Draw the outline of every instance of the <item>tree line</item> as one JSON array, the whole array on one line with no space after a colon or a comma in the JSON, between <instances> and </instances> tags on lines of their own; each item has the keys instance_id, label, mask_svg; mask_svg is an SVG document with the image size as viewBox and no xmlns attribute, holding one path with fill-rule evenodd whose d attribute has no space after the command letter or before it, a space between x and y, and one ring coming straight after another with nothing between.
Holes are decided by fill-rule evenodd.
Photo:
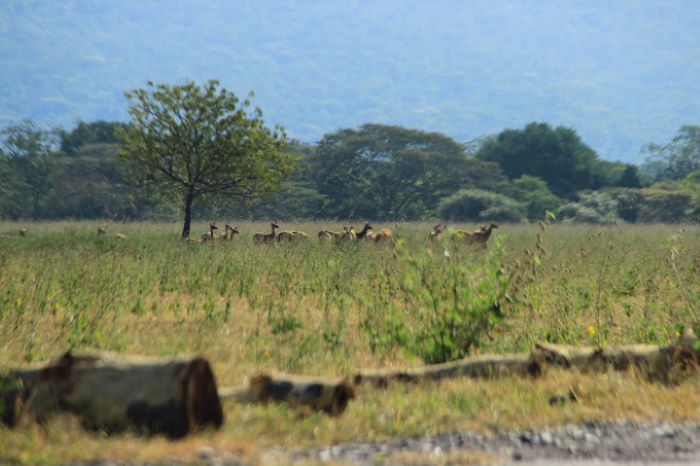
<instances>
[{"instance_id":1,"label":"tree line","mask_svg":"<svg viewBox=\"0 0 700 466\"><path fill-rule=\"evenodd\" d=\"M266 127L260 110L251 106L251 95L242 100L212 80L200 86L191 81L182 85L148 84L147 88L128 91L130 122L80 121L71 129L42 129L29 119L4 127L0 132L0 217L7 219L183 219L183 236L188 236L191 218L233 217L255 219L340 219L415 220L440 218L455 221L536 221L548 215L563 221L612 222L693 222L700 219L700 126L683 126L669 143L649 143L642 149L647 161L640 166L602 160L594 150L584 143L574 129L537 122L465 143L442 134L390 125L367 124L326 134L315 145L287 139L283 129Z\"/></svg>"}]
</instances>

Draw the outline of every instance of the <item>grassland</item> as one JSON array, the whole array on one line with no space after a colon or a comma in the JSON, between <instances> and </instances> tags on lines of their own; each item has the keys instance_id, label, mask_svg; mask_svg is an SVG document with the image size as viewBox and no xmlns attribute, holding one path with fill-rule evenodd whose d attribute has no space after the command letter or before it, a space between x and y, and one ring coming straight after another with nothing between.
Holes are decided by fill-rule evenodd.
<instances>
[{"instance_id":1,"label":"grassland","mask_svg":"<svg viewBox=\"0 0 700 466\"><path fill-rule=\"evenodd\" d=\"M537 225L500 226L487 251L450 241L438 245L426 243L428 224L387 225L396 230L394 244L320 244L313 233L332 224L287 224L282 227L307 231L312 237L309 242L254 246L251 233L268 230L265 224L238 223L241 233L232 243L190 244L178 240L178 224L112 224L109 236L96 236L97 223L20 224L0 223L0 369L51 359L68 349L85 347L158 356L201 353L212 362L219 385L236 385L261 367L306 374L347 375L359 368L415 365L462 353L528 351L536 341L603 345L638 342L666 343L687 327L700 324L700 230L693 226L621 226L607 227L555 225L542 229ZM145 440L126 435L113 438L84 432L72 418L53 418L45 427L25 426L12 431L0 426L0 459L29 464L100 458L143 460L176 457L190 459L199 445L239 451L254 458L261 449L274 444L297 446L464 429L487 431L597 419L700 419L700 381L693 377L674 387L648 382L634 374L589 375L555 372L537 380L474 381L460 380L411 387L395 386L386 390L364 389L340 419L317 415L304 417L283 406L225 406L226 422L221 432L206 433L175 443L158 438ZM582 401L560 407L548 406L549 396L567 391L574 386ZM29 228L26 238L14 233L22 226ZM117 231L128 235L126 242L113 236ZM498 300L498 313L487 311ZM205 233L203 223L193 230Z\"/></svg>"}]
</instances>

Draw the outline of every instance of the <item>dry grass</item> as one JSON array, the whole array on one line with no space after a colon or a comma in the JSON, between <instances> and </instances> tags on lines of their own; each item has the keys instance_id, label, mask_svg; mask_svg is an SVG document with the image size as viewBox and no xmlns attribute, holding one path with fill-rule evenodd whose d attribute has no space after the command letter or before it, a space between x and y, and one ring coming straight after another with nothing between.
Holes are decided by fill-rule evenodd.
<instances>
[{"instance_id":1,"label":"dry grass","mask_svg":"<svg viewBox=\"0 0 700 466\"><path fill-rule=\"evenodd\" d=\"M329 224L286 224L283 228L307 231L312 237L307 244L253 245L251 234L265 225L237 223L242 233L231 242L195 245L178 242L178 225L139 223L118 226L129 240L95 236L97 223L67 223L30 224L28 237L1 233L17 231L20 225L0 222L0 369L53 358L71 347L92 347L119 352L163 356L199 353L211 360L220 385L237 385L260 367L305 374L348 375L359 368L421 364L414 348L403 340L374 341L367 322L380 326L379 336L388 335L398 319L409 339L423 323L419 302L401 290L400 277L406 266L392 244L320 245L313 234ZM161 438L141 439L128 434L112 438L83 431L75 420L65 417L52 418L45 427L29 425L10 431L0 426L0 459L25 464L51 463L102 458L140 462L176 458L196 462L198 449L205 446L256 460L267 446L282 444L290 448L464 429L485 432L594 420L700 420L700 381L694 377L674 387L651 383L629 373L588 375L555 371L538 380L508 379L500 381L455 380L412 386L393 386L386 390L364 388L342 417L303 416L283 406L225 405L226 423L221 431L204 433L174 443ZM513 269L532 267L523 283L511 290L512 301L504 310L506 317L476 351L526 351L538 340L570 344L663 343L673 340L680 327L698 325L700 237L697 227L635 226L614 227L554 226L541 233L537 226L502 226L493 236L504 241L498 259ZM425 251L430 224L406 224L394 232L409 253L424 261L439 279L444 246L431 245L432 257ZM479 264L484 253L466 248L451 250L450 260ZM566 394L573 386L581 401L553 407L547 402L552 395ZM537 232L543 234L543 251L537 251L537 261L523 251L535 249ZM206 231L204 223L193 232Z\"/></svg>"}]
</instances>

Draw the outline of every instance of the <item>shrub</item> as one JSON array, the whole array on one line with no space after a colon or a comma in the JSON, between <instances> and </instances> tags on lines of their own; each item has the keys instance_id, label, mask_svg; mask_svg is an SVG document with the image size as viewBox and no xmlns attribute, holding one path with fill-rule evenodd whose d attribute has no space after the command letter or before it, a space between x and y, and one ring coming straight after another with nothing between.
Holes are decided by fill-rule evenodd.
<instances>
[{"instance_id":1,"label":"shrub","mask_svg":"<svg viewBox=\"0 0 700 466\"><path fill-rule=\"evenodd\" d=\"M527 175L524 175L513 181L510 191L511 197L524 204L527 211L527 217L531 220L538 220L544 218L546 211L555 211L560 207L562 203L561 199L552 193L545 181L539 178Z\"/></svg>"},{"instance_id":2,"label":"shrub","mask_svg":"<svg viewBox=\"0 0 700 466\"><path fill-rule=\"evenodd\" d=\"M655 223L671 223L697 220L698 204L694 194L683 189L661 189L659 184L653 188L639 189L626 189L610 190L609 195L615 198L619 217L630 222Z\"/></svg>"},{"instance_id":3,"label":"shrub","mask_svg":"<svg viewBox=\"0 0 700 466\"><path fill-rule=\"evenodd\" d=\"M557 212L557 218L564 221L580 223L611 224L622 221L618 215L619 202L608 193L599 191L595 191L587 193L580 193L580 201L563 205Z\"/></svg>"},{"instance_id":4,"label":"shrub","mask_svg":"<svg viewBox=\"0 0 700 466\"><path fill-rule=\"evenodd\" d=\"M517 222L524 220L526 216L525 207L513 199L503 195L481 190L461 190L442 200L438 208L438 214L442 219L456 221L476 221L487 220Z\"/></svg>"},{"instance_id":5,"label":"shrub","mask_svg":"<svg viewBox=\"0 0 700 466\"><path fill-rule=\"evenodd\" d=\"M503 272L504 266L501 258L503 254L502 245L495 241L486 255L468 260L447 254L430 254L412 255L401 241L398 246L401 257L407 263L401 275L401 289L406 295L406 299L414 303L418 322L413 328L411 345L413 352L429 365L459 359L469 354L473 348L480 346L502 320L500 302L505 294L508 280Z\"/></svg>"}]
</instances>

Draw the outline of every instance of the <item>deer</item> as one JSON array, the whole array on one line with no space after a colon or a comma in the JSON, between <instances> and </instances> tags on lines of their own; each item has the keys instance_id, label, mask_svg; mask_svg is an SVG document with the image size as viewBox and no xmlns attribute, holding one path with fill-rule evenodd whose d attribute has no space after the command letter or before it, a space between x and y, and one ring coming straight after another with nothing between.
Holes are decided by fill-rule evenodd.
<instances>
[{"instance_id":1,"label":"deer","mask_svg":"<svg viewBox=\"0 0 700 466\"><path fill-rule=\"evenodd\" d=\"M297 239L304 240L309 238L308 234L302 231L294 230L293 230L290 232L293 238L293 239Z\"/></svg>"},{"instance_id":2,"label":"deer","mask_svg":"<svg viewBox=\"0 0 700 466\"><path fill-rule=\"evenodd\" d=\"M356 234L356 240L374 239L374 235L372 231L373 227L370 222L367 222L359 233Z\"/></svg>"},{"instance_id":3,"label":"deer","mask_svg":"<svg viewBox=\"0 0 700 466\"><path fill-rule=\"evenodd\" d=\"M275 230L279 228L279 225L273 222L271 225L271 233L255 233L253 236L254 241L260 243L268 243L274 241L276 235Z\"/></svg>"},{"instance_id":4,"label":"deer","mask_svg":"<svg viewBox=\"0 0 700 466\"><path fill-rule=\"evenodd\" d=\"M125 234L121 233L115 233L115 238L122 240L127 240L128 238Z\"/></svg>"},{"instance_id":5,"label":"deer","mask_svg":"<svg viewBox=\"0 0 700 466\"><path fill-rule=\"evenodd\" d=\"M479 229L471 232L469 232L462 230L457 230L457 235L464 239L471 244L479 244L485 248L490 237L493 229L498 228L498 224L491 222L487 225L483 226Z\"/></svg>"},{"instance_id":6,"label":"deer","mask_svg":"<svg viewBox=\"0 0 700 466\"><path fill-rule=\"evenodd\" d=\"M345 241L355 241L357 238L357 236L353 226L343 226L345 232L344 232L339 239Z\"/></svg>"},{"instance_id":7,"label":"deer","mask_svg":"<svg viewBox=\"0 0 700 466\"><path fill-rule=\"evenodd\" d=\"M392 237L392 233L391 229L387 228L383 228L374 235L374 239L375 243L378 243L387 240Z\"/></svg>"},{"instance_id":8,"label":"deer","mask_svg":"<svg viewBox=\"0 0 700 466\"><path fill-rule=\"evenodd\" d=\"M301 236L297 236L298 231L282 231L278 233L276 238L278 242L287 241L291 241L295 239L300 237Z\"/></svg>"},{"instance_id":9,"label":"deer","mask_svg":"<svg viewBox=\"0 0 700 466\"><path fill-rule=\"evenodd\" d=\"M206 233L201 236L201 238L200 242L203 243L209 241L213 241L215 238L214 230L218 229L215 222L211 222L209 225L209 229L210 229L209 233Z\"/></svg>"},{"instance_id":10,"label":"deer","mask_svg":"<svg viewBox=\"0 0 700 466\"><path fill-rule=\"evenodd\" d=\"M28 233L28 230L25 228L20 228L18 232L20 237L26 237Z\"/></svg>"},{"instance_id":11,"label":"deer","mask_svg":"<svg viewBox=\"0 0 700 466\"><path fill-rule=\"evenodd\" d=\"M447 225L443 223L439 223L434 227L433 228L430 233L429 236L430 241L441 241L443 238L442 233L446 230L447 226Z\"/></svg>"},{"instance_id":12,"label":"deer","mask_svg":"<svg viewBox=\"0 0 700 466\"><path fill-rule=\"evenodd\" d=\"M221 241L229 241L233 240L234 236L234 235L239 234L239 231L237 227L231 227L227 222L225 225L225 231L224 233L220 235L218 239Z\"/></svg>"},{"instance_id":13,"label":"deer","mask_svg":"<svg viewBox=\"0 0 700 466\"><path fill-rule=\"evenodd\" d=\"M321 240L329 240L341 238L340 237L344 234L328 230L322 230L318 232L318 238Z\"/></svg>"},{"instance_id":14,"label":"deer","mask_svg":"<svg viewBox=\"0 0 700 466\"><path fill-rule=\"evenodd\" d=\"M112 221L110 218L103 227L98 227L97 230L97 236L101 236L106 235L108 234L108 230L112 222Z\"/></svg>"}]
</instances>

